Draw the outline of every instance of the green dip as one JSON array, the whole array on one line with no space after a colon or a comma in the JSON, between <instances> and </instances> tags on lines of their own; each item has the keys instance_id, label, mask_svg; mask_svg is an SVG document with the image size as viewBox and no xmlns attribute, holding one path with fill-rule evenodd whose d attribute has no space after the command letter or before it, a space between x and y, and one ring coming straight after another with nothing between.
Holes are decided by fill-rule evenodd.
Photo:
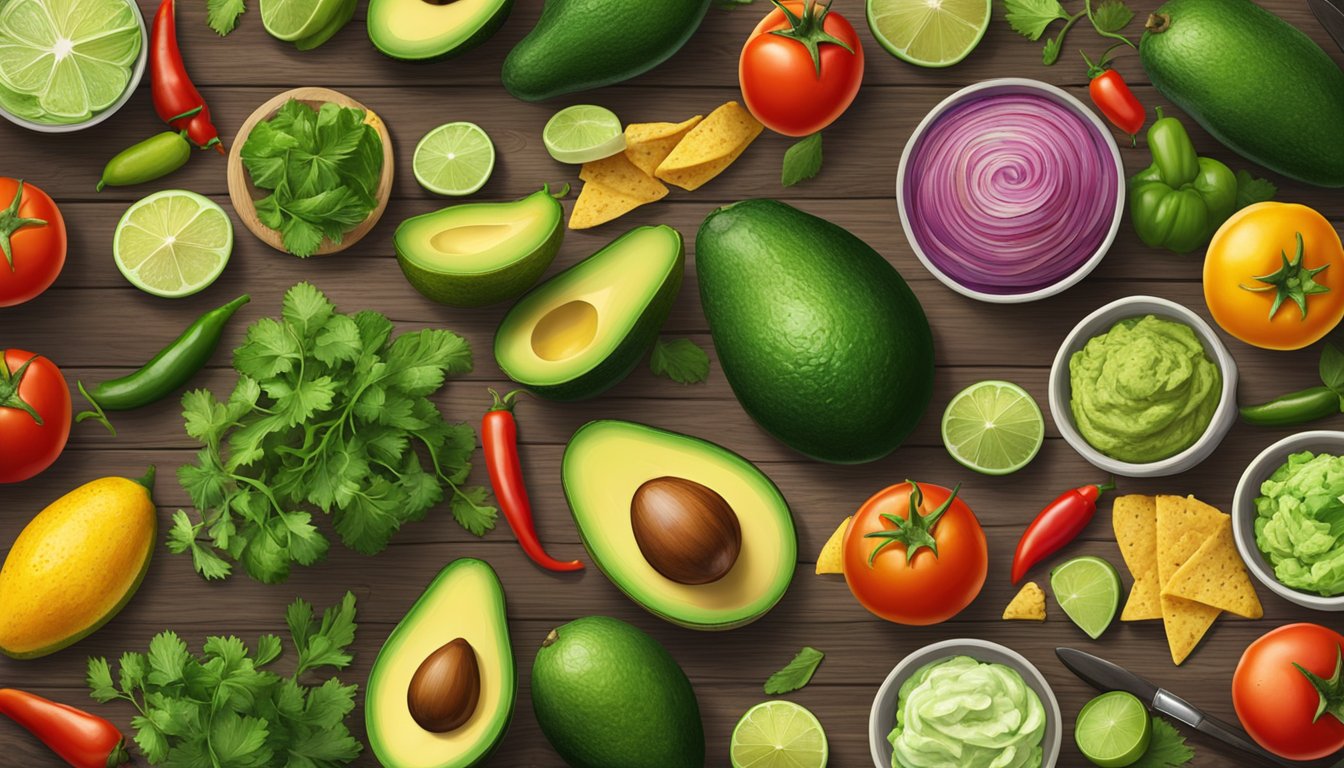
<instances>
[{"instance_id":1,"label":"green dip","mask_svg":"<svg viewBox=\"0 0 1344 768\"><path fill-rule=\"evenodd\" d=\"M1107 332L1093 338L1070 358L1071 408L1076 428L1091 446L1110 457L1132 463L1147 463L1170 457L1190 447L1206 432L1220 401L1222 384L1221 375L1192 329L1185 324L1152 316L1120 321Z\"/></svg>"},{"instance_id":2,"label":"green dip","mask_svg":"<svg viewBox=\"0 0 1344 768\"><path fill-rule=\"evenodd\" d=\"M1344 594L1344 503L1344 458L1306 451L1295 454L1260 486L1261 495L1254 500L1257 513L1254 527L1257 546L1272 565L1277 579L1288 587L1329 597Z\"/></svg>"},{"instance_id":3,"label":"green dip","mask_svg":"<svg viewBox=\"0 0 1344 768\"><path fill-rule=\"evenodd\" d=\"M888 737L893 747L892 768L1040 768L1043 763L1042 743L1046 726L1045 709L1040 699L1016 670L1000 664L982 663L966 656L956 656L923 666L903 684L898 694L897 725Z\"/></svg>"}]
</instances>

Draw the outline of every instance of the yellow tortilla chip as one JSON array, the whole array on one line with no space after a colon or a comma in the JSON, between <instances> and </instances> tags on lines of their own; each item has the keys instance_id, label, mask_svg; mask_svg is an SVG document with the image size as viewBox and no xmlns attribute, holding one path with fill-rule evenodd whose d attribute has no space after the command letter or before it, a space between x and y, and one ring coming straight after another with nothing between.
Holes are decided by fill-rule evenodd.
<instances>
[{"instance_id":1,"label":"yellow tortilla chip","mask_svg":"<svg viewBox=\"0 0 1344 768\"><path fill-rule=\"evenodd\" d=\"M1206 539L1199 548L1172 576L1162 589L1162 595L1184 598L1249 619L1263 618L1263 609L1236 547L1230 519L1223 522L1215 535Z\"/></svg>"},{"instance_id":2,"label":"yellow tortilla chip","mask_svg":"<svg viewBox=\"0 0 1344 768\"><path fill-rule=\"evenodd\" d=\"M1046 617L1046 603L1045 594L1041 587L1035 582L1027 582L1005 609L1002 616L1002 620L1025 620L1044 621Z\"/></svg>"},{"instance_id":3,"label":"yellow tortilla chip","mask_svg":"<svg viewBox=\"0 0 1344 768\"><path fill-rule=\"evenodd\" d=\"M585 229L598 226L613 220L645 204L647 201L613 190L603 185L594 183L585 183L572 209L568 227L572 229Z\"/></svg>"},{"instance_id":4,"label":"yellow tortilla chip","mask_svg":"<svg viewBox=\"0 0 1344 768\"><path fill-rule=\"evenodd\" d=\"M815 574L843 574L843 547L844 537L852 518L852 516L845 518L836 529L825 544L819 554L815 570Z\"/></svg>"},{"instance_id":5,"label":"yellow tortilla chip","mask_svg":"<svg viewBox=\"0 0 1344 768\"><path fill-rule=\"evenodd\" d=\"M735 101L731 101L716 109L690 131L657 168L655 174L658 178L687 190L695 190L717 176L736 160L763 130L763 125Z\"/></svg>"},{"instance_id":6,"label":"yellow tortilla chip","mask_svg":"<svg viewBox=\"0 0 1344 768\"><path fill-rule=\"evenodd\" d=\"M642 204L656 201L666 196L668 191L666 186L634 165L622 152L610 157L583 164L580 174L580 179L587 183L595 183L626 196L640 200Z\"/></svg>"},{"instance_id":7,"label":"yellow tortilla chip","mask_svg":"<svg viewBox=\"0 0 1344 768\"><path fill-rule=\"evenodd\" d=\"M1224 513L1192 497L1158 496L1157 501L1157 545L1159 581L1165 586L1176 572L1197 552L1205 540L1213 536L1228 518ZM1160 598L1164 625L1173 662L1179 666L1200 642L1220 613L1220 609L1180 597L1163 594Z\"/></svg>"},{"instance_id":8,"label":"yellow tortilla chip","mask_svg":"<svg viewBox=\"0 0 1344 768\"><path fill-rule=\"evenodd\" d=\"M1161 586L1157 568L1156 514L1156 496L1126 495L1114 498L1112 512L1112 524L1119 549L1133 579L1133 584L1121 615L1121 621L1157 620L1162 618L1159 595Z\"/></svg>"},{"instance_id":9,"label":"yellow tortilla chip","mask_svg":"<svg viewBox=\"0 0 1344 768\"><path fill-rule=\"evenodd\" d=\"M625 129L626 146L625 155L634 165L648 175L653 176L659 165L663 162L689 131L701 122L703 116L697 115L680 123L659 122L651 123L630 124Z\"/></svg>"}]
</instances>

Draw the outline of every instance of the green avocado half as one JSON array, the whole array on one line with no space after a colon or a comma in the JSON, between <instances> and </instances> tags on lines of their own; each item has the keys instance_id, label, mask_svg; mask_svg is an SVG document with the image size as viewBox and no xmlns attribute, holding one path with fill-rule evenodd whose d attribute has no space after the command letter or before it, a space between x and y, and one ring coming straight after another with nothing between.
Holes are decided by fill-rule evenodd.
<instances>
[{"instance_id":1,"label":"green avocado half","mask_svg":"<svg viewBox=\"0 0 1344 768\"><path fill-rule=\"evenodd\" d=\"M367 11L368 36L378 50L393 58L407 60L428 60L459 55L483 43L501 27L509 14L514 0L449 0L442 2L423 0L370 0Z\"/></svg>"},{"instance_id":2,"label":"green avocado half","mask_svg":"<svg viewBox=\"0 0 1344 768\"><path fill-rule=\"evenodd\" d=\"M508 727L514 707L517 679L506 620L505 595L495 571L481 559L461 558L443 568L390 634L372 666L365 694L365 720L370 746L383 768L467 768L481 763L501 740ZM479 675L479 694L472 714L459 726L443 733L424 729L412 714L407 698L415 674L431 655L458 638L465 640L474 656Z\"/></svg>"},{"instance_id":3,"label":"green avocado half","mask_svg":"<svg viewBox=\"0 0 1344 768\"><path fill-rule=\"evenodd\" d=\"M680 234L671 227L660 225L633 228L591 256L537 286L510 309L497 330L494 345L495 360L504 373L539 396L559 400L576 400L595 396L625 378L651 348L680 289L684 270L684 247Z\"/></svg>"},{"instance_id":4,"label":"green avocado half","mask_svg":"<svg viewBox=\"0 0 1344 768\"><path fill-rule=\"evenodd\" d=\"M745 625L763 616L782 598L796 570L797 546L794 524L787 502L771 480L750 462L730 450L698 438L626 421L600 420L583 425L571 438L563 455L562 478L564 491L580 534L593 561L620 590L650 612L676 624L697 630L725 630ZM733 512L740 528L740 550L731 567L720 579L700 584L678 583L655 568L641 550L632 521L632 506L637 491L651 480L670 477L690 481L716 492Z\"/></svg>"}]
</instances>

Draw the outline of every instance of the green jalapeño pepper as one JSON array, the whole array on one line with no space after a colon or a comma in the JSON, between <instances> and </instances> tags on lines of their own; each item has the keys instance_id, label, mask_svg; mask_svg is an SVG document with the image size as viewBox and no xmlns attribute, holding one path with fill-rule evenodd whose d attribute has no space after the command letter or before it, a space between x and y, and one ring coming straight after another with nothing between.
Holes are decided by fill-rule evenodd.
<instances>
[{"instance_id":1,"label":"green jalape\u00f1o pepper","mask_svg":"<svg viewBox=\"0 0 1344 768\"><path fill-rule=\"evenodd\" d=\"M1179 253L1190 252L1207 244L1217 229L1235 212L1237 205L1238 181L1234 173L1224 164L1211 158L1198 156L1186 129L1177 118L1162 116L1162 110L1158 108L1158 119L1149 129L1147 139L1154 163L1129 180L1129 200L1132 222L1140 238L1146 245Z\"/></svg>"},{"instance_id":2,"label":"green jalape\u00f1o pepper","mask_svg":"<svg viewBox=\"0 0 1344 768\"><path fill-rule=\"evenodd\" d=\"M97 192L107 186L127 186L139 184L163 177L182 167L189 160L192 148L183 132L165 131L129 147L112 158L106 165L101 178L97 185Z\"/></svg>"}]
</instances>

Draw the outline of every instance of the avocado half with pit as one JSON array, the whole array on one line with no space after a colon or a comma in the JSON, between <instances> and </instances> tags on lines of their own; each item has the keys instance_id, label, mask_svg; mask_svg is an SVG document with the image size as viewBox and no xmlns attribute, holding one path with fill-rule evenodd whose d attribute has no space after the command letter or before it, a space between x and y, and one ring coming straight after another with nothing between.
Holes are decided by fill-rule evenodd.
<instances>
[{"instance_id":1,"label":"avocado half with pit","mask_svg":"<svg viewBox=\"0 0 1344 768\"><path fill-rule=\"evenodd\" d=\"M623 593L652 613L681 626L701 630L727 630L747 624L763 616L782 598L795 572L797 549L795 529L787 502L771 480L750 462L726 448L694 437L625 421L599 420L583 425L568 442L562 462L563 488L583 542L594 562Z\"/></svg>"},{"instance_id":2,"label":"avocado half with pit","mask_svg":"<svg viewBox=\"0 0 1344 768\"><path fill-rule=\"evenodd\" d=\"M478 307L518 297L539 280L558 252L564 236L563 210L557 198L546 188L517 201L500 203L472 203L452 206L404 220L398 227L393 238L399 265L409 283L429 299L454 307Z\"/></svg>"},{"instance_id":3,"label":"avocado half with pit","mask_svg":"<svg viewBox=\"0 0 1344 768\"><path fill-rule=\"evenodd\" d=\"M368 36L378 50L391 57L406 60L428 60L459 55L485 42L504 24L514 0L370 0L367 11Z\"/></svg>"},{"instance_id":4,"label":"avocado half with pit","mask_svg":"<svg viewBox=\"0 0 1344 768\"><path fill-rule=\"evenodd\" d=\"M684 247L680 234L670 226L637 226L591 256L537 286L512 307L499 326L494 343L494 356L503 373L539 396L557 400L575 400L595 396L625 378L651 348L679 292L684 271Z\"/></svg>"},{"instance_id":5,"label":"avocado half with pit","mask_svg":"<svg viewBox=\"0 0 1344 768\"><path fill-rule=\"evenodd\" d=\"M513 713L517 681L506 619L505 596L497 575L485 561L462 557L443 568L390 634L372 666L365 694L365 722L370 745L380 764L386 768L467 768L481 763L502 739Z\"/></svg>"}]
</instances>

